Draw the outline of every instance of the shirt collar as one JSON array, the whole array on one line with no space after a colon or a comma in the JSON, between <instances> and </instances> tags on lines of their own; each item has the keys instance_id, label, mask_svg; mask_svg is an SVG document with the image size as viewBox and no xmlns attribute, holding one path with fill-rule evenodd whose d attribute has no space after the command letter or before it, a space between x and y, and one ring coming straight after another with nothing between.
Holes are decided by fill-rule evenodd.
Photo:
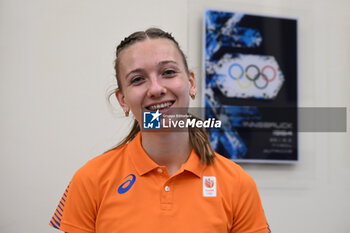
<instances>
[{"instance_id":1,"label":"shirt collar","mask_svg":"<svg viewBox=\"0 0 350 233\"><path fill-rule=\"evenodd\" d=\"M154 162L147 154L144 150L141 143L141 133L139 132L133 140L128 143L127 148L127 152L133 163L139 175L143 175L159 167L159 165ZM187 161L181 166L180 171L181 172L184 170L188 171L192 173L200 178L203 170L206 165L200 163L200 159L196 152L193 149Z\"/></svg>"},{"instance_id":2,"label":"shirt collar","mask_svg":"<svg viewBox=\"0 0 350 233\"><path fill-rule=\"evenodd\" d=\"M183 167L183 169L192 173L200 178L202 174L202 172L206 165L202 164L198 155L193 148L192 151L187 161L183 164L181 170Z\"/></svg>"}]
</instances>

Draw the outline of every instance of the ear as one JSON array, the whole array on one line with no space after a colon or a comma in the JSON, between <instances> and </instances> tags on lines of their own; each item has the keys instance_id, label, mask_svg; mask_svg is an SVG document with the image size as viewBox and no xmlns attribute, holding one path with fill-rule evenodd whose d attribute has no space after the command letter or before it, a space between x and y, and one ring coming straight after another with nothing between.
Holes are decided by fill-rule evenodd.
<instances>
[{"instance_id":1,"label":"ear","mask_svg":"<svg viewBox=\"0 0 350 233\"><path fill-rule=\"evenodd\" d=\"M117 88L115 92L116 97L120 105L123 109L124 112L128 112L130 111L130 107L128 105L125 101L125 97L122 91L118 88Z\"/></svg>"},{"instance_id":2,"label":"ear","mask_svg":"<svg viewBox=\"0 0 350 233\"><path fill-rule=\"evenodd\" d=\"M193 71L189 71L189 81L190 85L189 94L191 96L195 95L194 96L197 94L197 87L194 73Z\"/></svg>"}]
</instances>

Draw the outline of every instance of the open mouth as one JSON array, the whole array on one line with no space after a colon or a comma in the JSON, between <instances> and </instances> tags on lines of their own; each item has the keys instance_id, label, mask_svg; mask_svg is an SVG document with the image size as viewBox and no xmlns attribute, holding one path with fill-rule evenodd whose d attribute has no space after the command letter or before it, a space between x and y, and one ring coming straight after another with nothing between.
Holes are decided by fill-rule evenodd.
<instances>
[{"instance_id":1,"label":"open mouth","mask_svg":"<svg viewBox=\"0 0 350 233\"><path fill-rule=\"evenodd\" d=\"M147 110L152 111L162 110L166 109L170 107L174 104L175 101L169 101L165 102L157 104L151 105L146 107Z\"/></svg>"}]
</instances>

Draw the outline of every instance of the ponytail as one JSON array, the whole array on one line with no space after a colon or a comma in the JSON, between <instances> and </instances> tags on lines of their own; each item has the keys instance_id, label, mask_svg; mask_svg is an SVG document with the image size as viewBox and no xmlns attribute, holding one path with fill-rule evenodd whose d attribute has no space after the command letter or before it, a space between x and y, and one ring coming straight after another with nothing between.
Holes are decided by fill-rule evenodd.
<instances>
[{"instance_id":1,"label":"ponytail","mask_svg":"<svg viewBox=\"0 0 350 233\"><path fill-rule=\"evenodd\" d=\"M139 131L140 133L140 128L138 123L136 119L135 119L132 127L129 133L117 146L112 149L112 150L119 147L127 144L135 138L138 133Z\"/></svg>"},{"instance_id":2,"label":"ponytail","mask_svg":"<svg viewBox=\"0 0 350 233\"><path fill-rule=\"evenodd\" d=\"M211 146L210 141L208 135L204 130L200 128L195 127L193 128L189 128L189 136L191 144L193 148L199 157L202 164L212 164L214 161L215 153L212 147ZM200 119L192 115L190 119L195 119L199 120Z\"/></svg>"}]
</instances>

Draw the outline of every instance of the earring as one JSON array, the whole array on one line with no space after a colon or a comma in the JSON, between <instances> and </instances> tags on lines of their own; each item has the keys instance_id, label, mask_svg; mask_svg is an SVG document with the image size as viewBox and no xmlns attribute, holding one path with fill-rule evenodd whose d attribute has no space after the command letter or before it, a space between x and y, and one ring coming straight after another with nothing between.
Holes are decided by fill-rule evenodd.
<instances>
[{"instance_id":1,"label":"earring","mask_svg":"<svg viewBox=\"0 0 350 233\"><path fill-rule=\"evenodd\" d=\"M192 94L190 95L193 100L195 100L195 96L197 95L194 94Z\"/></svg>"},{"instance_id":2,"label":"earring","mask_svg":"<svg viewBox=\"0 0 350 233\"><path fill-rule=\"evenodd\" d=\"M124 110L125 116L128 117L129 115L129 110L127 109L128 110Z\"/></svg>"}]
</instances>

